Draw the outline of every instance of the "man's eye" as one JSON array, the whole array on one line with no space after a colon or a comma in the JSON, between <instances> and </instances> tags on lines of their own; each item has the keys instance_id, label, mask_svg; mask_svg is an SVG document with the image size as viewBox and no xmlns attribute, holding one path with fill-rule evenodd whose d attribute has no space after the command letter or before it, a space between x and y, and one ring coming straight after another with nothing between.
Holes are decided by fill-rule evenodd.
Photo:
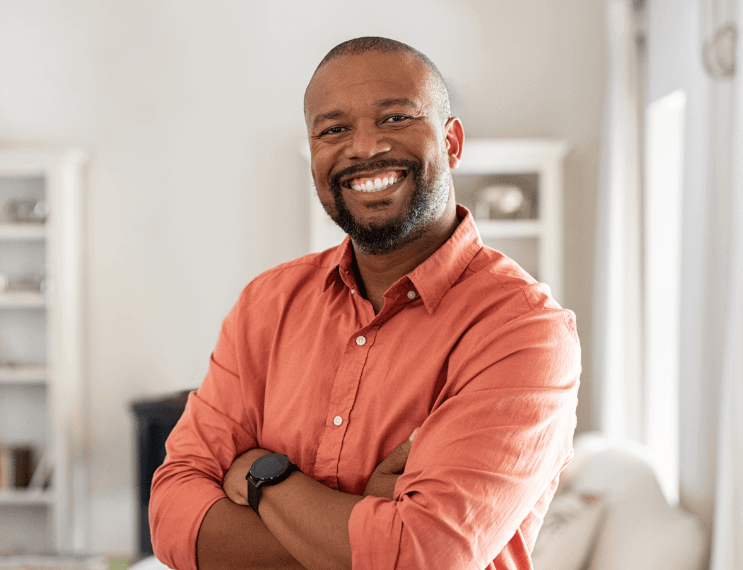
<instances>
[{"instance_id":1,"label":"man's eye","mask_svg":"<svg viewBox=\"0 0 743 570\"><path fill-rule=\"evenodd\" d=\"M327 129L321 133L321 137L323 135L330 135L337 134L343 131L344 129L345 128L339 126L335 126L328 129Z\"/></svg>"},{"instance_id":2,"label":"man's eye","mask_svg":"<svg viewBox=\"0 0 743 570\"><path fill-rule=\"evenodd\" d=\"M392 123L401 121L406 119L409 117L402 115L394 115L387 117L384 122Z\"/></svg>"}]
</instances>

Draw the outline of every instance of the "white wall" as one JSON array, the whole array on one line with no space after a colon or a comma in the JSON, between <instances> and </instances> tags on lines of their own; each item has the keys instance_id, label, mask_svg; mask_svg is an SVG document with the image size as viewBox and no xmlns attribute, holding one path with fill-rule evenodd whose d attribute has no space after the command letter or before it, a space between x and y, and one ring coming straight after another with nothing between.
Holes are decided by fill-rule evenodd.
<instances>
[{"instance_id":1,"label":"white wall","mask_svg":"<svg viewBox=\"0 0 743 570\"><path fill-rule=\"evenodd\" d=\"M197 386L201 380L222 319L247 281L264 269L304 253L308 232L302 161L295 148L304 135L301 104L304 88L321 56L340 41L362 35L382 35L405 41L433 58L451 85L454 110L462 119L470 137L548 136L569 138L575 149L567 160L565 178L566 306L576 311L584 352L584 371L590 371L590 343L593 219L604 83L603 4L600 0L411 0L349 1L145 0L0 0L0 145L37 144L80 145L91 151L87 204L90 365L91 549L124 554L135 550L134 425L129 405L133 399ZM578 429L589 429L590 378L584 372Z\"/></svg>"}]
</instances>

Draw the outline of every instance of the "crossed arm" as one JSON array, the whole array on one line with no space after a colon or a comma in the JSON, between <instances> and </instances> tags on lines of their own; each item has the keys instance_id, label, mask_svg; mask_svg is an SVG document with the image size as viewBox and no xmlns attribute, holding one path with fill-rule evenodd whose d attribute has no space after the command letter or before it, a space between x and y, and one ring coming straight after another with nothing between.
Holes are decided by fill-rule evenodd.
<instances>
[{"instance_id":1,"label":"crossed arm","mask_svg":"<svg viewBox=\"0 0 743 570\"><path fill-rule=\"evenodd\" d=\"M351 551L348 522L352 509L363 497L332 490L300 472L295 472L279 485L264 488L260 506L260 517L248 506L246 475L254 460L270 452L262 449L252 449L236 458L224 478L223 489L228 498L219 499L206 514L200 528L197 541L197 557L199 570L266 568L297 569L308 568L351 569ZM370 495L392 499L395 483L404 469L415 433L409 439L399 446L375 469L365 489L364 496Z\"/></svg>"}]
</instances>

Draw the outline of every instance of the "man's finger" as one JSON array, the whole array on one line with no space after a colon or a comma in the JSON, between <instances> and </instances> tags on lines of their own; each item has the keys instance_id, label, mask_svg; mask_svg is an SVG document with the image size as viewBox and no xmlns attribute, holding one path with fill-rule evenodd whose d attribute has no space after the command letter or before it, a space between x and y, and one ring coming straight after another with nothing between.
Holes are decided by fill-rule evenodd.
<instances>
[{"instance_id":1,"label":"man's finger","mask_svg":"<svg viewBox=\"0 0 743 570\"><path fill-rule=\"evenodd\" d=\"M394 449L380 465L384 472L398 474L403 472L412 446L413 441L418 431L418 427L407 440Z\"/></svg>"}]
</instances>

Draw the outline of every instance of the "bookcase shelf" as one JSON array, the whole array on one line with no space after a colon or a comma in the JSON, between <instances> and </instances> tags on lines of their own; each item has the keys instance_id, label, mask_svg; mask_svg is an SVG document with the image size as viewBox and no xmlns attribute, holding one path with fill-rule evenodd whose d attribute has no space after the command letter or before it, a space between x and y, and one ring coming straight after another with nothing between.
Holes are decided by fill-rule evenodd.
<instances>
[{"instance_id":1,"label":"bookcase shelf","mask_svg":"<svg viewBox=\"0 0 743 570\"><path fill-rule=\"evenodd\" d=\"M21 506L51 506L55 504L55 496L53 490L49 489L46 490L34 489L29 490L25 489L0 489L0 506L8 505Z\"/></svg>"},{"instance_id":2,"label":"bookcase shelf","mask_svg":"<svg viewBox=\"0 0 743 570\"><path fill-rule=\"evenodd\" d=\"M47 234L45 226L40 224L23 223L0 223L0 241L38 241L46 239Z\"/></svg>"},{"instance_id":3,"label":"bookcase shelf","mask_svg":"<svg viewBox=\"0 0 743 570\"><path fill-rule=\"evenodd\" d=\"M46 366L34 364L25 364L21 365L0 365L0 384L45 384L47 381L47 371Z\"/></svg>"},{"instance_id":4,"label":"bookcase shelf","mask_svg":"<svg viewBox=\"0 0 743 570\"><path fill-rule=\"evenodd\" d=\"M476 222L480 234L482 238L517 237L541 237L544 230L543 226L540 222L528 220L524 221L518 220L478 220Z\"/></svg>"},{"instance_id":5,"label":"bookcase shelf","mask_svg":"<svg viewBox=\"0 0 743 570\"><path fill-rule=\"evenodd\" d=\"M28 292L6 292L4 293L0 293L0 309L43 309L46 305L46 301L45 297L38 293Z\"/></svg>"}]
</instances>

